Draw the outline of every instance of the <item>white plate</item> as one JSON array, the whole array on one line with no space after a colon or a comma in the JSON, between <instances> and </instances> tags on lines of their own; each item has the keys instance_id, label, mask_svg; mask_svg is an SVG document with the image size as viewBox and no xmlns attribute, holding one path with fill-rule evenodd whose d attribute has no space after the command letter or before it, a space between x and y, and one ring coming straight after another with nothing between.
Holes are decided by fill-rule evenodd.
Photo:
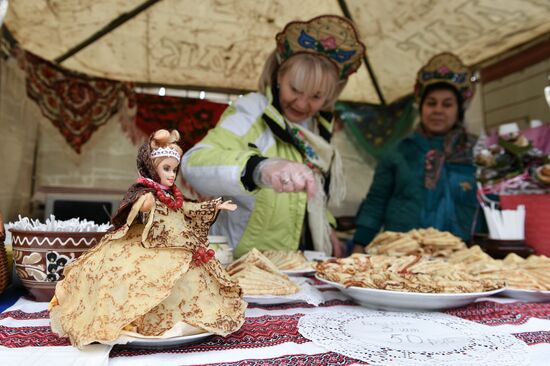
<instances>
[{"instance_id":1,"label":"white plate","mask_svg":"<svg viewBox=\"0 0 550 366\"><path fill-rule=\"evenodd\" d=\"M305 268L305 269L285 270L281 270L281 272L289 276L301 276L314 274L316 271L315 269L311 268Z\"/></svg>"},{"instance_id":2,"label":"white plate","mask_svg":"<svg viewBox=\"0 0 550 366\"><path fill-rule=\"evenodd\" d=\"M291 298L287 296L264 295L248 296L243 296L244 301L261 305L270 305L290 303L299 302L301 301L299 299Z\"/></svg>"},{"instance_id":3,"label":"white plate","mask_svg":"<svg viewBox=\"0 0 550 366\"><path fill-rule=\"evenodd\" d=\"M509 288L504 288L503 295L516 299L534 302L550 301L550 291L529 290L525 289Z\"/></svg>"},{"instance_id":4,"label":"white plate","mask_svg":"<svg viewBox=\"0 0 550 366\"><path fill-rule=\"evenodd\" d=\"M134 347L141 347L145 348L154 347L166 347L180 345L187 345L191 344L196 343L204 339L213 335L213 333L207 332L193 335L165 338L155 338L153 337L149 338L127 337L132 339L126 345Z\"/></svg>"},{"instance_id":5,"label":"white plate","mask_svg":"<svg viewBox=\"0 0 550 366\"><path fill-rule=\"evenodd\" d=\"M408 310L417 311L427 310L432 311L443 309L459 307L473 302L478 298L490 296L504 291L500 289L485 292L473 293L422 293L406 292L356 287L352 286L347 288L340 284L316 276L319 280L335 287L352 298L361 305L370 308L385 310L402 311Z\"/></svg>"}]
</instances>

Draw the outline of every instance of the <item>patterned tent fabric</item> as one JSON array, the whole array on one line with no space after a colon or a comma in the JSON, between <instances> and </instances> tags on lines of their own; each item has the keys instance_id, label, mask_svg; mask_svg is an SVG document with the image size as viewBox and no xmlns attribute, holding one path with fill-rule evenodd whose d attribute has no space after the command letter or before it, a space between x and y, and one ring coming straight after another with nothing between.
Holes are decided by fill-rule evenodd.
<instances>
[{"instance_id":1,"label":"patterned tent fabric","mask_svg":"<svg viewBox=\"0 0 550 366\"><path fill-rule=\"evenodd\" d=\"M414 98L409 96L387 106L380 106L361 104L338 102L336 105L336 110L339 117L344 123L345 132L360 152L377 158L397 142L410 130L417 115L414 106Z\"/></svg>"},{"instance_id":2,"label":"patterned tent fabric","mask_svg":"<svg viewBox=\"0 0 550 366\"><path fill-rule=\"evenodd\" d=\"M185 151L190 148L202 138L207 132L211 128L215 126L224 110L227 108L227 104L216 103L205 100L164 96L160 96L148 94L137 94L137 112L135 125L147 136L157 130L162 128L170 130L175 128L180 132L182 148Z\"/></svg>"},{"instance_id":3,"label":"patterned tent fabric","mask_svg":"<svg viewBox=\"0 0 550 366\"><path fill-rule=\"evenodd\" d=\"M27 77L27 95L38 104L43 115L53 123L73 149L80 154L82 145L87 142L95 131L104 124L127 102L131 108L134 102L132 83L124 83L92 77L62 69L26 51L23 59Z\"/></svg>"},{"instance_id":4,"label":"patterned tent fabric","mask_svg":"<svg viewBox=\"0 0 550 366\"><path fill-rule=\"evenodd\" d=\"M245 91L255 89L266 57L275 47L275 36L290 21L304 21L323 14L344 15L339 3L345 3L357 27L360 38L367 48L366 53L385 99L389 104L408 94L414 84L416 72L431 56L444 51L451 51L460 56L467 66L476 65L550 32L550 8L548 0L475 0L453 1L416 0L398 1L362 0L330 1L308 0L233 1L225 0L162 0L62 62L63 67L100 77L162 85ZM57 59L120 16L142 5L145 0L74 0L68 1L34 0L30 1L11 1L4 22L24 48L48 60ZM355 102L380 103L365 66L361 67L350 79L340 99Z\"/></svg>"}]
</instances>

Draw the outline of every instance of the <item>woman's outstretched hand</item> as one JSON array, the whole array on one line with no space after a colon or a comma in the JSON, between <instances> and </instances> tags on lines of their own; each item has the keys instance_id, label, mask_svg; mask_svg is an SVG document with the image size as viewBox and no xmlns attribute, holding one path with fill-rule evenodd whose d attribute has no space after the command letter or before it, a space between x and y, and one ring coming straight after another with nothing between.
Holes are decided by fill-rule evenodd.
<instances>
[{"instance_id":1,"label":"woman's outstretched hand","mask_svg":"<svg viewBox=\"0 0 550 366\"><path fill-rule=\"evenodd\" d=\"M315 195L316 187L313 171L304 164L278 158L268 158L260 163L256 168L254 174L254 180L257 185L263 187L271 188L278 192L306 192L311 200Z\"/></svg>"}]
</instances>

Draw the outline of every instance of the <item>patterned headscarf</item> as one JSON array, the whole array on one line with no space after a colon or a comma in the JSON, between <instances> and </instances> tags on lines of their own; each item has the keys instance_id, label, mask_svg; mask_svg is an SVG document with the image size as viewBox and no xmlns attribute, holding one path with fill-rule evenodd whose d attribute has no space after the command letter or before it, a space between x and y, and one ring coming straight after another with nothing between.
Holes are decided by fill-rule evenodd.
<instances>
[{"instance_id":1,"label":"patterned headscarf","mask_svg":"<svg viewBox=\"0 0 550 366\"><path fill-rule=\"evenodd\" d=\"M463 64L459 57L449 52L444 52L434 56L418 71L415 86L415 96L420 108L420 104L431 87L438 89L436 85L445 84L453 89L459 103L459 107L466 108L475 91L475 87L471 80L472 74L471 70ZM472 150L476 142L476 137L467 133L463 125L463 121L459 119L451 130L444 136L443 151L435 150L428 151L425 158L425 175L424 184L427 189L434 189L437 185L444 162L457 163L473 163L473 154ZM421 124L416 131L426 137L426 132ZM461 109L459 116L464 113Z\"/></svg>"},{"instance_id":2,"label":"patterned headscarf","mask_svg":"<svg viewBox=\"0 0 550 366\"><path fill-rule=\"evenodd\" d=\"M134 202L142 195L149 192L155 193L154 189L145 186L139 183L134 183L127 191L116 213L111 219L112 224L115 229L125 224L127 216ZM156 182L160 182L160 179L153 164L151 157L151 141L154 134L151 134L150 139L139 147L136 161L137 169L141 177L148 178Z\"/></svg>"},{"instance_id":3,"label":"patterned headscarf","mask_svg":"<svg viewBox=\"0 0 550 366\"><path fill-rule=\"evenodd\" d=\"M151 157L151 142L154 134L151 134L150 138L146 143L142 144L138 150L136 161L137 167L139 173L142 177L151 179L158 182L160 179L153 164Z\"/></svg>"},{"instance_id":4,"label":"patterned headscarf","mask_svg":"<svg viewBox=\"0 0 550 366\"><path fill-rule=\"evenodd\" d=\"M446 162L451 163L473 164L473 148L477 139L474 135L467 133L465 129L461 123L456 123L454 127L445 135L443 145L443 151L434 149L427 152L425 157L424 178L424 186L428 189L435 189L439 180L442 168ZM416 129L419 134L426 136L425 129L421 125Z\"/></svg>"}]
</instances>

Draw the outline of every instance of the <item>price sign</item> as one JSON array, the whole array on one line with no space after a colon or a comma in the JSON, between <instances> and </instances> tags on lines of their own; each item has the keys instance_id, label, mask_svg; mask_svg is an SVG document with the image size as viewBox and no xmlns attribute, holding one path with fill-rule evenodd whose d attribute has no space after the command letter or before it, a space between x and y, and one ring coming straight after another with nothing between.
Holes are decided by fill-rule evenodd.
<instances>
[{"instance_id":1,"label":"price sign","mask_svg":"<svg viewBox=\"0 0 550 366\"><path fill-rule=\"evenodd\" d=\"M432 322L422 322L417 319L399 318L390 318L382 316L380 317L374 317L354 322L348 322L344 325L343 329L350 338L359 339L378 346L389 346L404 350L414 350L425 349L431 351L447 351L465 346L469 343L469 339L463 333L460 329L454 329L450 327L437 326Z\"/></svg>"}]
</instances>

